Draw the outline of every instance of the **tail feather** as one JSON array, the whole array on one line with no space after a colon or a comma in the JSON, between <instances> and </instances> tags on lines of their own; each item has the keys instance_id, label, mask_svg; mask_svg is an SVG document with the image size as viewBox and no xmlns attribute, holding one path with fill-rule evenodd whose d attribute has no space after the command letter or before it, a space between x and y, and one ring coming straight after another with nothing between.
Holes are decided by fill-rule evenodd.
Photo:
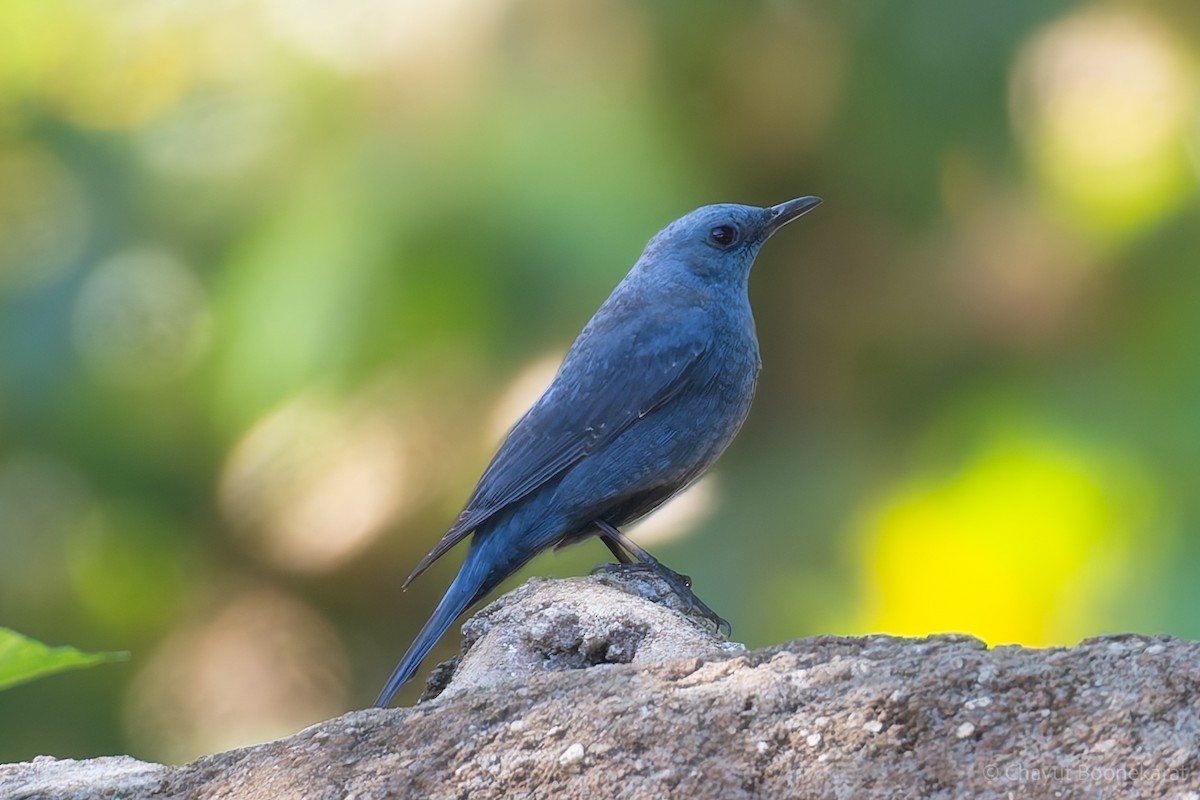
<instances>
[{"instance_id":1,"label":"tail feather","mask_svg":"<svg viewBox=\"0 0 1200 800\"><path fill-rule=\"evenodd\" d=\"M376 707L383 708L388 706L397 690L412 677L427 654L460 615L504 577L497 579L486 558L480 558L474 546L463 565L430 618L423 627L389 678L375 703Z\"/></svg>"}]
</instances>

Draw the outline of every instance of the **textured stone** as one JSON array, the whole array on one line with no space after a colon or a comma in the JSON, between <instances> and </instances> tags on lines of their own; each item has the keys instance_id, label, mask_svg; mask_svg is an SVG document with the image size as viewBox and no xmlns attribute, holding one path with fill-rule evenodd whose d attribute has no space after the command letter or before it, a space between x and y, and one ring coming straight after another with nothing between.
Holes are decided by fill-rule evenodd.
<instances>
[{"instance_id":1,"label":"textured stone","mask_svg":"<svg viewBox=\"0 0 1200 800\"><path fill-rule=\"evenodd\" d=\"M614 596L611 581L592 578L529 584L483 611L468 630L457 677L435 698L411 708L352 712L287 738L167 768L118 759L77 762L42 761L0 767L0 797L307 798L750 798L996 798L1023 797L1200 798L1200 644L1159 636L1111 636L1088 640L1073 648L987 647L971 637L948 635L921 639L820 636L733 656L701 625L646 601ZM113 774L94 771L101 761L122 767ZM19 792L22 780L43 793Z\"/></svg>"},{"instance_id":2,"label":"textured stone","mask_svg":"<svg viewBox=\"0 0 1200 800\"><path fill-rule=\"evenodd\" d=\"M118 800L155 796L161 790L168 767L140 761L127 756L103 757L86 760L56 759L42 755L29 763L0 765L0 798L7 800Z\"/></svg>"},{"instance_id":3,"label":"textured stone","mask_svg":"<svg viewBox=\"0 0 1200 800\"><path fill-rule=\"evenodd\" d=\"M646 598L676 598L658 578L641 572L546 581L534 579L483 609L463 626L462 652L449 669L440 669L433 675L422 700L444 693L447 697L474 690L525 684L532 674L623 663L648 664L692 658L713 658L745 652L743 645L727 641L707 627L704 620L659 603L646 603Z\"/></svg>"}]
</instances>

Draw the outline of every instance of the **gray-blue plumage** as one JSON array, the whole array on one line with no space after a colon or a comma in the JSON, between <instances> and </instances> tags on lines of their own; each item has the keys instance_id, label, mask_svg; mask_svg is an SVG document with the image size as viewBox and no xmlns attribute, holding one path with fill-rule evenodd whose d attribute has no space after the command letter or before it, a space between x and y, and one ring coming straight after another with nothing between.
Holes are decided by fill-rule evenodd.
<instances>
[{"instance_id":1,"label":"gray-blue plumage","mask_svg":"<svg viewBox=\"0 0 1200 800\"><path fill-rule=\"evenodd\" d=\"M779 228L819 204L819 198L803 197L769 208L727 204L703 207L673 222L652 238L641 257L580 333L548 389L511 430L484 473L458 519L431 552L417 566L405 585L460 541L473 534L468 554L455 580L387 682L375 705L385 707L440 637L463 611L544 549L600 534L619 557L623 553L613 537L619 528L649 513L697 479L730 443L749 412L761 361L747 291L749 272L761 245Z\"/></svg>"}]
</instances>

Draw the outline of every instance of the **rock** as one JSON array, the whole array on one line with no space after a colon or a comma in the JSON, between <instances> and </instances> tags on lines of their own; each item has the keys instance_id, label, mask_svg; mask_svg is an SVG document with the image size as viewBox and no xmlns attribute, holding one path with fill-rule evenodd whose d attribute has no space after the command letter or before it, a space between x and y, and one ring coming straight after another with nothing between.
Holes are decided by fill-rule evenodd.
<instances>
[{"instance_id":1,"label":"rock","mask_svg":"<svg viewBox=\"0 0 1200 800\"><path fill-rule=\"evenodd\" d=\"M68 762L43 761L0 767L0 797L304 798L658 798L1045 797L1200 798L1200 644L1159 636L1111 636L1088 640L1073 648L988 647L971 637L950 635L925 638L820 636L732 656L728 645L685 616L624 593L605 577L529 583L486 609L467 627L464 651L450 680L433 687L434 698L410 708L352 712L278 741L205 757L181 767L156 767L127 759ZM129 769L127 787L119 773L94 772L99 762L115 762ZM23 780L42 794L14 790Z\"/></svg>"},{"instance_id":2,"label":"rock","mask_svg":"<svg viewBox=\"0 0 1200 800\"><path fill-rule=\"evenodd\" d=\"M462 652L450 669L439 669L431 678L422 701L444 693L447 697L485 688L496 689L526 683L533 674L598 666L604 664L651 664L691 658L713 658L744 652L744 646L722 638L707 627L704 620L645 599L670 594L663 582L647 573L632 572L546 581L535 578L483 609L463 626Z\"/></svg>"},{"instance_id":3,"label":"rock","mask_svg":"<svg viewBox=\"0 0 1200 800\"><path fill-rule=\"evenodd\" d=\"M56 800L60 798L74 800L122 800L152 796L159 790L168 767L140 761L127 756L103 757L87 760L56 759L42 755L30 762L20 764L0 765L0 798L6 800Z\"/></svg>"}]
</instances>

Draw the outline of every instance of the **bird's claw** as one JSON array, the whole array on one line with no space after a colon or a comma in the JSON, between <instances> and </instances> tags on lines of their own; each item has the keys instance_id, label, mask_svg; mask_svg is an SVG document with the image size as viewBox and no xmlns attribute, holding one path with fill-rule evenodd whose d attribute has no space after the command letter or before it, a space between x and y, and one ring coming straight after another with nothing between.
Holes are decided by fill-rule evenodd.
<instances>
[{"instance_id":1,"label":"bird's claw","mask_svg":"<svg viewBox=\"0 0 1200 800\"><path fill-rule=\"evenodd\" d=\"M700 599L691 588L692 582L690 576L677 573L659 563L638 563L607 563L599 564L591 570L590 574L648 573L659 577L679 599L688 613L701 617L712 623L720 634L727 638L732 634L731 624L715 612Z\"/></svg>"}]
</instances>

